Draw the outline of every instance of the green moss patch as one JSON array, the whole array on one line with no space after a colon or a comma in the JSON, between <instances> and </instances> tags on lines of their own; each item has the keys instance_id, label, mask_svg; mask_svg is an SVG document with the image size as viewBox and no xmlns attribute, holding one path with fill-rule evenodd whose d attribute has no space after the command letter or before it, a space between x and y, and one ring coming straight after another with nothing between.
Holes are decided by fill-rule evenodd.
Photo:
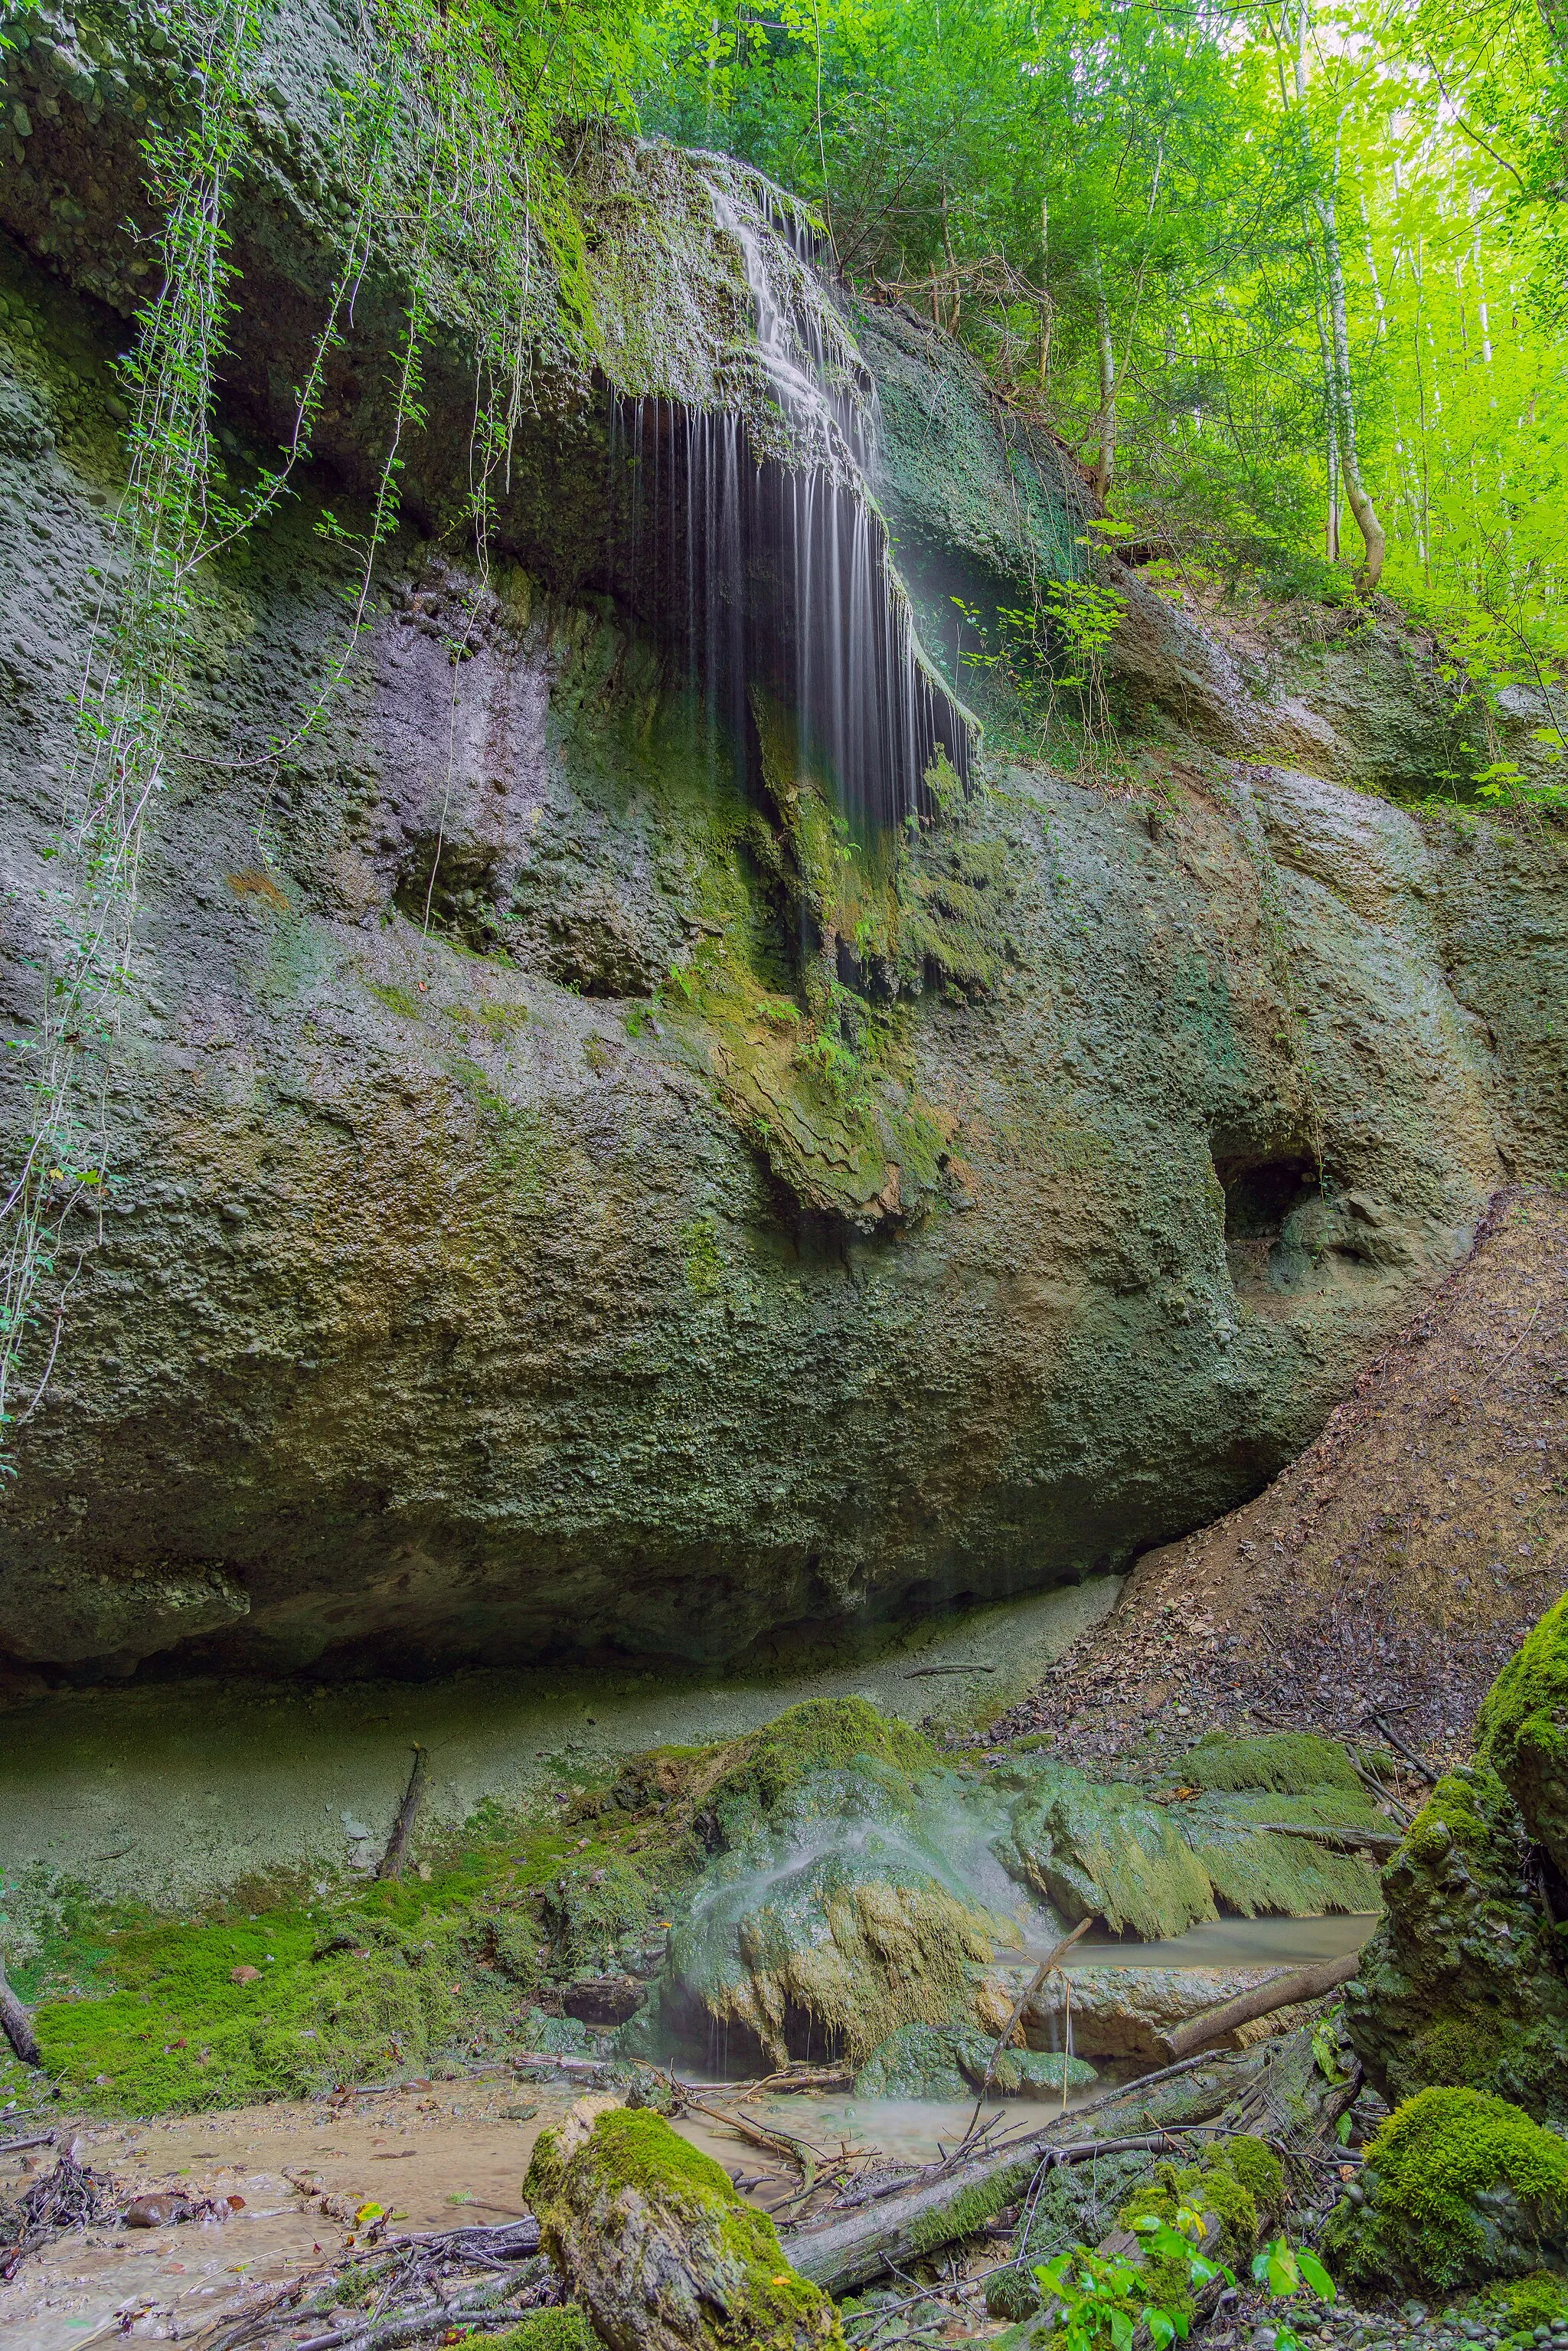
<instances>
[{"instance_id":1,"label":"green moss patch","mask_svg":"<svg viewBox=\"0 0 1568 2351\"><path fill-rule=\"evenodd\" d=\"M1418 2290L1446 2291L1512 2267L1523 2272L1539 2265L1542 2252L1561 2250L1568 2226L1568 2145L1508 2102L1470 2089L1432 2087L1404 2102L1383 2125L1368 2147L1361 2184L1366 2200L1359 2208L1343 2201L1331 2217L1328 2249L1350 2280L1385 2289L1392 2276Z\"/></svg>"},{"instance_id":2,"label":"green moss patch","mask_svg":"<svg viewBox=\"0 0 1568 2351\"><path fill-rule=\"evenodd\" d=\"M494 1843L495 1820L485 1843L457 1849L429 1877L343 1888L324 1900L255 1888L194 1919L82 1907L71 1914L19 1987L36 2001L36 2028L47 2069L73 2105L109 2113L149 2114L242 2105L460 2062L550 2036L549 1987L581 1975L617 1971L695 1877L698 1852L682 1828L612 1804L584 1835L580 1821L556 1818Z\"/></svg>"},{"instance_id":3,"label":"green moss patch","mask_svg":"<svg viewBox=\"0 0 1568 2351\"><path fill-rule=\"evenodd\" d=\"M1218 1731L1209 1734L1173 1768L1177 1780L1208 1791L1268 1791L1298 1794L1312 1790L1338 1788L1364 1804L1364 1794L1351 1755L1341 1743L1315 1734L1279 1732L1244 1739Z\"/></svg>"}]
</instances>

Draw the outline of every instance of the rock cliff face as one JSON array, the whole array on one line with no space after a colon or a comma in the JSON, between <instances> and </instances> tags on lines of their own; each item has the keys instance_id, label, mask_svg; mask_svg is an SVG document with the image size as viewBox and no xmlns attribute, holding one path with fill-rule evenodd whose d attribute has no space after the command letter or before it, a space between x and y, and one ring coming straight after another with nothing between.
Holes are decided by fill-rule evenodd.
<instances>
[{"instance_id":1,"label":"rock cliff face","mask_svg":"<svg viewBox=\"0 0 1568 2351\"><path fill-rule=\"evenodd\" d=\"M366 637L319 727L272 760L342 643L350 558L316 527L325 507L350 518L374 422L377 301L367 294L362 338L298 498L212 572L193 661L193 719L145 850L136 983L110 1077L112 1196L101 1223L85 1215L53 1386L24 1426L0 1531L0 1654L92 1673L153 1657L327 1670L595 1648L723 1658L773 1633L1116 1567L1244 1499L1311 1437L1366 1357L1462 1253L1491 1191L1568 1163L1563 1065L1568 910L1562 834L1421 818L1338 779L1413 781L1410 745L1442 732L1379 623L1363 633L1374 685L1357 704L1355 644L1333 649L1333 709L1315 726L1300 677L1253 664L1135 590L1123 674L1152 745L1142 784L1111 792L992 755L911 827L847 826L764 675L720 734L609 549L610 383L674 410L676 390L614 372L628 337L530 418L486 574L439 530L470 393L435 363L402 530L382 551ZM152 12L67 22L33 14L5 62L16 154L0 187L0 741L5 1023L25 1046L40 1016L40 934L68 716L121 472L112 360L141 278L124 237L137 120L168 96L178 46ZM982 532L977 482L1021 462L971 434L967 486L933 458L928 434L981 395L933 333L893 313L862 338L885 381L883 497L922 611L940 603L945 528L964 593L1073 533L1071 485L1036 450L1017 528ZM241 301L220 422L236 481L280 424L277 354L319 297L333 203L306 66L320 18L289 16L235 236ZM730 342L749 316L737 252L701 232ZM686 190L689 166L649 149L615 163ZM616 230L606 204L594 265L613 292ZM29 1105L13 1054L8 1113L20 1132Z\"/></svg>"}]
</instances>

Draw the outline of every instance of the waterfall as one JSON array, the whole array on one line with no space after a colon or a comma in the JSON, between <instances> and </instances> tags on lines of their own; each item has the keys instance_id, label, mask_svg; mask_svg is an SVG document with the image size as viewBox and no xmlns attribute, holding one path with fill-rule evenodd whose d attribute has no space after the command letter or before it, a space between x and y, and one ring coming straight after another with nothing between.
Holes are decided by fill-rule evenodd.
<instances>
[{"instance_id":1,"label":"waterfall","mask_svg":"<svg viewBox=\"0 0 1568 2351\"><path fill-rule=\"evenodd\" d=\"M826 779L852 826L895 825L933 805L925 774L940 751L961 776L969 765L970 721L921 656L910 610L869 486L877 431L873 392L854 345L818 279L811 232L785 197L723 157L706 158L716 226L739 251L753 314L749 364L761 374L749 423L735 409L709 411L662 396L616 399L611 433L615 584L702 687L710 766L744 765L749 696L760 688L793 717L800 758Z\"/></svg>"}]
</instances>

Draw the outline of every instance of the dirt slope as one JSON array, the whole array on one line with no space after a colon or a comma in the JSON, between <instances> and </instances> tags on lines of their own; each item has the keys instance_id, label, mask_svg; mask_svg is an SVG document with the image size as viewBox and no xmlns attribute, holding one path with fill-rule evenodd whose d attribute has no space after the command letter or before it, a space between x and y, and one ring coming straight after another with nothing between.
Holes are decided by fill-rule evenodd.
<instances>
[{"instance_id":1,"label":"dirt slope","mask_svg":"<svg viewBox=\"0 0 1568 2351\"><path fill-rule=\"evenodd\" d=\"M1064 1751L1088 1756L1117 1750L1150 1729L1181 1740L1240 1716L1376 1735L1377 1712L1409 1741L1437 1755L1462 1745L1478 1701L1521 1634L1568 1583L1568 1191L1546 1188L1499 1194L1469 1259L1363 1376L1313 1445L1257 1499L1194 1536L1144 1556L1115 1611L1072 1647L1032 1697L988 1736L1047 1732Z\"/></svg>"}]
</instances>

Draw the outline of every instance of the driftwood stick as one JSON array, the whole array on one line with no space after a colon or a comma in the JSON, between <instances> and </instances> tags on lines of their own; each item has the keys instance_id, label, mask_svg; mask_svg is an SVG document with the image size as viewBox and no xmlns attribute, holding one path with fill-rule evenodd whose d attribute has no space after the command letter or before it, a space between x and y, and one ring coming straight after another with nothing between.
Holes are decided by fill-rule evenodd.
<instances>
[{"instance_id":1,"label":"driftwood stick","mask_svg":"<svg viewBox=\"0 0 1568 2351\"><path fill-rule=\"evenodd\" d=\"M406 1791L392 1827L384 1854L376 1872L377 1880L393 1880L401 1878L409 1843L417 1817L428 1772L428 1751L416 1743L413 1749L413 1762Z\"/></svg>"},{"instance_id":2,"label":"driftwood stick","mask_svg":"<svg viewBox=\"0 0 1568 2351\"><path fill-rule=\"evenodd\" d=\"M1361 1956L1358 1951L1318 1963L1309 1969L1270 1978L1254 1990L1222 2002L1185 2022L1162 2037L1173 2058L1185 2057L1243 2023L1293 2004L1322 1997L1358 1974Z\"/></svg>"},{"instance_id":3,"label":"driftwood stick","mask_svg":"<svg viewBox=\"0 0 1568 2351\"><path fill-rule=\"evenodd\" d=\"M0 2143L0 2158L6 2157L54 2144L56 2134L52 2130Z\"/></svg>"},{"instance_id":4,"label":"driftwood stick","mask_svg":"<svg viewBox=\"0 0 1568 2351\"><path fill-rule=\"evenodd\" d=\"M1353 1851L1365 1851L1375 1855L1391 1855L1404 1841L1399 1833L1270 1822L1226 1822L1218 1824L1229 1829L1253 1834L1277 1834L1305 1839Z\"/></svg>"},{"instance_id":5,"label":"driftwood stick","mask_svg":"<svg viewBox=\"0 0 1568 2351\"><path fill-rule=\"evenodd\" d=\"M964 2136L966 2143L973 2134L998 2059L1003 2049L1009 2043L1023 2015L1038 1996L1049 1976L1070 1948L1082 1937L1093 1920L1090 1915L1052 1948L1022 1993L1017 1999L1011 2011L988 2056L975 2106ZM1063 2062L1064 2091L1066 2080L1066 2058Z\"/></svg>"},{"instance_id":6,"label":"driftwood stick","mask_svg":"<svg viewBox=\"0 0 1568 2351\"><path fill-rule=\"evenodd\" d=\"M1418 1753L1395 1730L1381 1713L1374 1711L1370 1718L1394 1748L1429 1786L1435 1786L1438 1776Z\"/></svg>"},{"instance_id":7,"label":"driftwood stick","mask_svg":"<svg viewBox=\"0 0 1568 2351\"><path fill-rule=\"evenodd\" d=\"M43 2064L43 2058L33 2030L29 2014L6 1980L4 1966L0 1962L0 2024L17 2059L25 2064L40 2069Z\"/></svg>"}]
</instances>

